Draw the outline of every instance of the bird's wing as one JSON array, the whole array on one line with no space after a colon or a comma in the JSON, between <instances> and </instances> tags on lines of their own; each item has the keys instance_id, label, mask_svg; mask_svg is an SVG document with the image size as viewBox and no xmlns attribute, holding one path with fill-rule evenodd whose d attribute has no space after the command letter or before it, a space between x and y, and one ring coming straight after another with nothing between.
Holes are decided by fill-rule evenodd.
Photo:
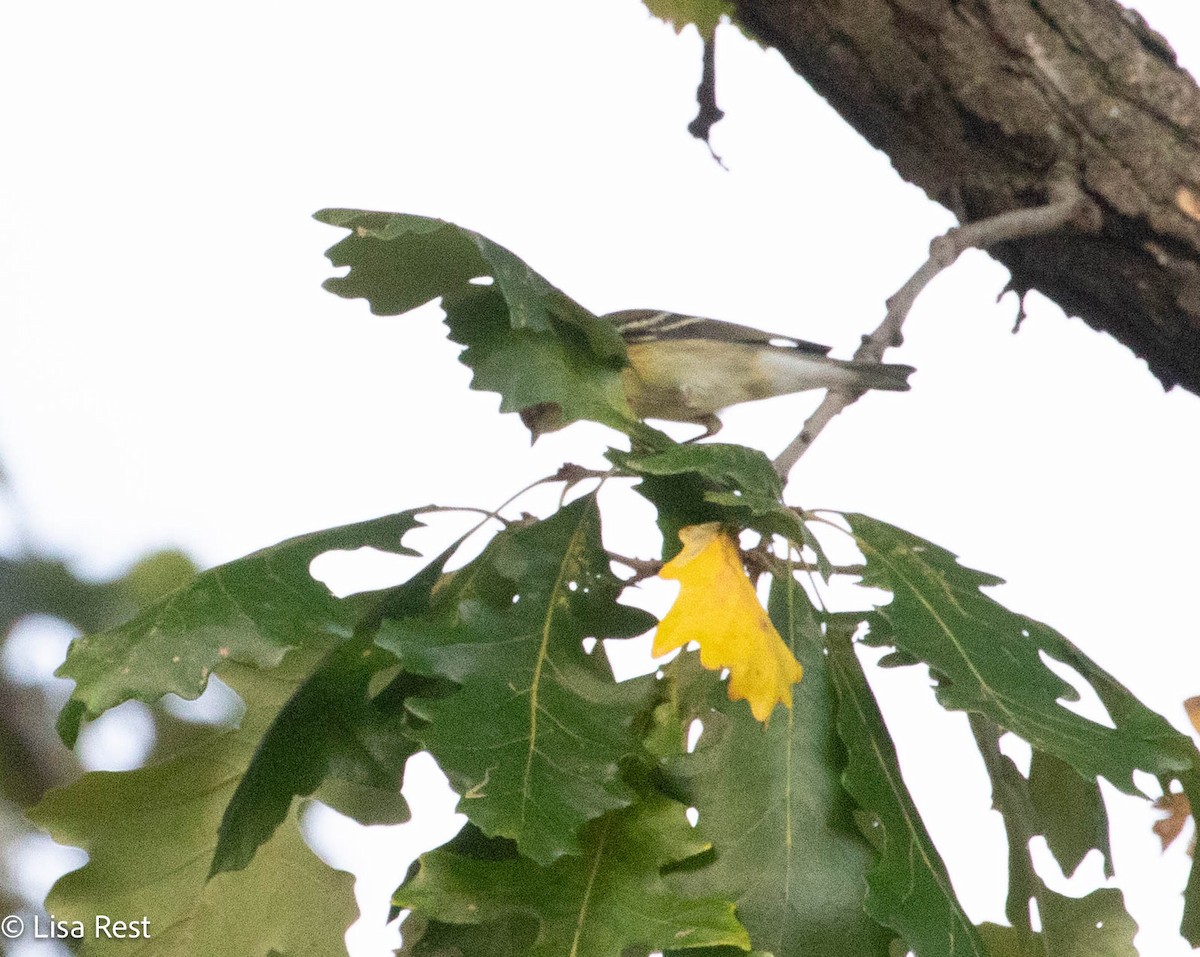
<instances>
[{"instance_id":1,"label":"bird's wing","mask_svg":"<svg viewBox=\"0 0 1200 957\"><path fill-rule=\"evenodd\" d=\"M674 340L701 339L733 343L766 345L820 355L826 355L832 348L786 335L770 333L756 328L728 322L649 309L637 309L611 313L601 317L614 324L628 344L658 340Z\"/></svg>"}]
</instances>

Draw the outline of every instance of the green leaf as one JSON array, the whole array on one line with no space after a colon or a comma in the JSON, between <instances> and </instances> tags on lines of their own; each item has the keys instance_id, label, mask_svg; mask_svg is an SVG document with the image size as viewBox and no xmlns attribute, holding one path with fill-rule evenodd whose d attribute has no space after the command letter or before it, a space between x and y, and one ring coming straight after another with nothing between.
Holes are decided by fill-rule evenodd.
<instances>
[{"instance_id":1,"label":"green leaf","mask_svg":"<svg viewBox=\"0 0 1200 957\"><path fill-rule=\"evenodd\" d=\"M849 762L843 779L845 786L863 812L868 835L881 854L869 871L866 911L878 922L895 930L920 957L983 957L988 953L977 931L959 905L943 863L903 782L895 751L850 640L852 631L839 623L827 630L829 674L837 695L837 731L848 750Z\"/></svg>"},{"instance_id":2,"label":"green leaf","mask_svg":"<svg viewBox=\"0 0 1200 957\"><path fill-rule=\"evenodd\" d=\"M854 821L854 805L840 783L847 757L834 727L835 700L824 653L824 644L807 595L795 580L782 578L773 583L769 610L774 624L804 668L804 678L795 691L793 709L775 715L765 729L742 708L732 707L717 676L705 671L700 679L708 686L703 708L692 708L685 718L700 718L705 726L694 752L670 763L671 772L683 790L681 798L699 810L698 831L715 845L712 864L674 876L688 896L715 895L732 900L755 948L778 957L887 957L892 934L868 917L864 908L867 869L874 856Z\"/></svg>"},{"instance_id":3,"label":"green leaf","mask_svg":"<svg viewBox=\"0 0 1200 957\"><path fill-rule=\"evenodd\" d=\"M1064 897L1049 890L1033 865L1029 841L1038 834L1053 834L1067 861L1090 850L1097 835L1063 821L1071 811L1062 805L1072 800L1080 801L1079 816L1089 817L1090 790L1069 766L1035 752L1031 778L1023 777L1013 761L1000 751L1001 730L992 720L973 712L968 718L993 786L993 804L1003 817L1009 845L1009 886L1006 914L1011 927L985 924L979 929L994 957L1025 954L1031 957L1094 954L1135 957L1132 940L1138 928L1125 909L1120 891L1103 889L1080 899ZM1100 830L1098 845L1107 849L1106 818L1101 804L1097 818L1087 822ZM1030 904L1036 902L1041 930L1034 932ZM1062 784L1063 794L1057 799L1048 792L1055 782ZM1040 789L1043 793L1035 801L1034 792ZM1035 785L1034 772L1041 778Z\"/></svg>"},{"instance_id":4,"label":"green leaf","mask_svg":"<svg viewBox=\"0 0 1200 957\"><path fill-rule=\"evenodd\" d=\"M484 924L460 925L431 920L414 912L404 922L401 928L402 946L396 957L525 957L536 938L538 926L536 919L528 915L515 914L507 919Z\"/></svg>"},{"instance_id":5,"label":"green leaf","mask_svg":"<svg viewBox=\"0 0 1200 957\"><path fill-rule=\"evenodd\" d=\"M1131 776L1137 768L1156 776L1188 769L1193 763L1196 750L1189 739L1135 699L1132 694L1049 626L1007 610L979 590L1002 582L996 577L960 566L951 552L890 525L857 514L845 516L866 559L864 584L892 592L894 600L871 615L869 644L890 645L928 664L938 683L938 698L943 707L978 712L1025 739L1035 748L1067 762L1085 779L1102 775L1126 793L1138 793ZM1094 687L1117 727L1110 728L1065 709L1058 700L1078 700L1078 692L1043 663L1042 653L1073 668Z\"/></svg>"},{"instance_id":6,"label":"green leaf","mask_svg":"<svg viewBox=\"0 0 1200 957\"><path fill-rule=\"evenodd\" d=\"M319 788L320 799L363 824L401 823L408 818L408 808L400 792L406 761L416 750L416 740L408 734L405 706L409 697L445 694L445 682L399 672L392 657L374 644L374 633L384 614L418 615L425 612L448 561L466 536L453 543L409 581L371 596L373 606L359 623L359 636L334 647L323 662L303 682L273 720L225 812L211 873L243 867L286 815L294 796L309 796ZM376 676L386 668L397 671L375 697L369 693Z\"/></svg>"},{"instance_id":7,"label":"green leaf","mask_svg":"<svg viewBox=\"0 0 1200 957\"><path fill-rule=\"evenodd\" d=\"M163 550L141 559L122 577L110 581L94 582L82 580L62 561L42 556L0 557L0 640L20 618L33 614L45 614L58 617L85 631L102 629L133 615L149 602L181 586L195 574L196 570L190 559L178 550Z\"/></svg>"},{"instance_id":8,"label":"green leaf","mask_svg":"<svg viewBox=\"0 0 1200 957\"><path fill-rule=\"evenodd\" d=\"M384 621L376 641L398 657L408 671L448 678L462 687L450 696L410 703L411 710L429 725L415 731L463 797L458 808L488 834L514 838L524 854L543 864L579 849L577 833L583 822L631 802L633 794L620 777L618 763L639 750L630 726L653 690L652 678L616 684L599 643L590 655L581 647L584 639L630 638L654 626L653 617L615 601L625 585L611 573L601 542L599 514L594 496L586 496L539 523L502 532L473 563L458 571L437 594L427 616Z\"/></svg>"},{"instance_id":9,"label":"green leaf","mask_svg":"<svg viewBox=\"0 0 1200 957\"><path fill-rule=\"evenodd\" d=\"M407 809L399 795L407 759L417 750L415 742L404 733L402 716L380 710L368 696L368 686L375 673L392 660L367 637L337 645L287 701L272 722L227 807L219 828L219 839L211 864L211 874L243 868L286 816L295 796L309 796L329 777L394 796L394 815L388 824L407 820ZM344 788L335 792L348 797Z\"/></svg>"},{"instance_id":10,"label":"green leaf","mask_svg":"<svg viewBox=\"0 0 1200 957\"><path fill-rule=\"evenodd\" d=\"M735 917L733 904L717 899L688 899L671 892L660 873L663 868L707 851L708 846L687 823L684 806L662 797L650 797L627 809L613 812L585 825L579 857L562 858L546 869L524 857L484 859L444 850L423 855L418 873L398 890L395 902L442 923L491 926L530 915L540 921L535 942L522 952L530 957L613 957L629 947L681 949L728 945L748 950L747 934Z\"/></svg>"},{"instance_id":11,"label":"green leaf","mask_svg":"<svg viewBox=\"0 0 1200 957\"><path fill-rule=\"evenodd\" d=\"M275 667L289 649L349 636L360 602L337 598L308 572L312 560L326 551L369 546L405 555L418 554L399 544L404 533L422 524L417 517L423 510L411 510L394 515L299 536L202 573L191 582L148 608L124 625L74 641L57 675L76 680L76 686L59 719L59 732L68 746L74 745L81 723L130 698L152 703L171 691L189 700L201 694L214 668L222 661L242 662L265 668Z\"/></svg>"},{"instance_id":12,"label":"green leaf","mask_svg":"<svg viewBox=\"0 0 1200 957\"><path fill-rule=\"evenodd\" d=\"M1139 957L1132 941L1139 928L1125 910L1122 893L1116 888L1101 888L1082 898L1069 898L1044 889L1038 894L1039 908L1043 929L1039 934L1029 934L1013 928L990 924L981 924L980 931L993 957Z\"/></svg>"},{"instance_id":13,"label":"green leaf","mask_svg":"<svg viewBox=\"0 0 1200 957\"><path fill-rule=\"evenodd\" d=\"M1084 780L1069 764L1043 752L1034 750L1028 783L1030 800L1038 815L1040 831L1045 837L1050 850L1068 878L1093 848L1100 850L1103 857L1106 876L1113 876L1106 809L1096 779Z\"/></svg>"},{"instance_id":14,"label":"green leaf","mask_svg":"<svg viewBox=\"0 0 1200 957\"><path fill-rule=\"evenodd\" d=\"M46 904L59 920L82 920L90 929L97 914L149 920L150 940L146 943L88 937L81 951L87 957L138 955L142 957L265 957L269 954L321 957L343 952L342 936L355 914L352 876L332 871L304 846L294 814L269 840L246 869L207 880L221 815L269 724L295 689L321 660L317 650L305 649L292 652L271 672L226 662L220 673L248 705L239 729L215 734L168 763L129 772L90 772L65 789L51 792L29 815L59 842L83 847L89 854L88 864L58 880Z\"/></svg>"},{"instance_id":15,"label":"green leaf","mask_svg":"<svg viewBox=\"0 0 1200 957\"><path fill-rule=\"evenodd\" d=\"M607 454L609 459L625 472L643 478L637 490L657 508L664 537L664 557L669 558L679 549L678 530L685 526L719 521L754 529L766 535L778 534L799 546L806 545L814 550L820 562L827 563L820 545L801 520L796 510L782 503L782 484L770 461L762 452L735 445L716 443L680 444L658 452L633 454L611 449Z\"/></svg>"},{"instance_id":16,"label":"green leaf","mask_svg":"<svg viewBox=\"0 0 1200 957\"><path fill-rule=\"evenodd\" d=\"M350 266L349 275L327 279L324 288L346 298L366 297L374 314L399 315L441 296L452 340L467 347L461 358L474 372L473 388L500 393L502 411L517 411L544 404L557 405L563 425L586 417L636 435L659 435L636 420L627 404L621 384L621 369L626 363L624 344L615 327L580 306L510 252L477 233L440 220L410 215L328 208L315 214L318 221L351 230L351 234L326 252L334 266ZM471 279L493 278L491 286L472 284Z\"/></svg>"},{"instance_id":17,"label":"green leaf","mask_svg":"<svg viewBox=\"0 0 1200 957\"><path fill-rule=\"evenodd\" d=\"M993 721L976 713L969 713L968 720L992 787L992 806L1002 816L1008 847L1008 883L1005 911L1009 924L1025 933L1032 933L1030 902L1044 885L1035 869L1030 849L1030 841L1044 829L1030 796L1028 780L1023 776L1013 760L1002 752L1000 743L1003 732Z\"/></svg>"},{"instance_id":18,"label":"green leaf","mask_svg":"<svg viewBox=\"0 0 1200 957\"><path fill-rule=\"evenodd\" d=\"M1184 912L1181 925L1181 934L1195 948L1200 947L1200 869L1194 854L1188 880L1184 893ZM1192 809L1193 821L1197 820L1197 810L1200 806L1200 773L1192 770L1178 777Z\"/></svg>"},{"instance_id":19,"label":"green leaf","mask_svg":"<svg viewBox=\"0 0 1200 957\"><path fill-rule=\"evenodd\" d=\"M711 37L722 16L733 18L735 10L733 4L724 0L644 0L647 9L655 16L671 25L679 33L689 24L694 24L705 39Z\"/></svg>"}]
</instances>

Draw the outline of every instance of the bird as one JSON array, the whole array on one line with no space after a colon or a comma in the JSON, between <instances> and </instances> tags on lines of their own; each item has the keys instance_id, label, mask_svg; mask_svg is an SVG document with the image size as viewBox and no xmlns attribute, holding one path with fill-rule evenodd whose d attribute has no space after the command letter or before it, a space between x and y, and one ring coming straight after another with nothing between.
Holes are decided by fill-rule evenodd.
<instances>
[{"instance_id":1,"label":"bird","mask_svg":"<svg viewBox=\"0 0 1200 957\"><path fill-rule=\"evenodd\" d=\"M629 364L622 370L622 387L631 409L639 417L698 424L706 430L692 441L715 435L722 426L718 411L745 402L819 388L860 392L865 390L908 391L908 376L915 371L912 366L839 360L828 357L831 347L731 322L653 309L631 309L600 316L614 326L625 342ZM521 417L535 438L565 425L555 403L541 403L521 410Z\"/></svg>"}]
</instances>

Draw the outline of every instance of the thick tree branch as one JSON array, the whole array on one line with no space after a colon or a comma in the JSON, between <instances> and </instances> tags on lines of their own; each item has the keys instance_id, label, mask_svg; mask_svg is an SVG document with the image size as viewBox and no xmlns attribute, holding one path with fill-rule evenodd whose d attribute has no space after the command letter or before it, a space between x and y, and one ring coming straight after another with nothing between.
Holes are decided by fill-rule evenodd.
<instances>
[{"instance_id":1,"label":"thick tree branch","mask_svg":"<svg viewBox=\"0 0 1200 957\"><path fill-rule=\"evenodd\" d=\"M1021 294L1034 287L1095 328L1108 332L1144 359L1166 388L1178 384L1200 395L1200 88L1178 65L1167 42L1116 0L734 0L739 22L782 54L869 142L889 154L898 172L969 223L1040 204L1065 166L1101 214L1097 231L1063 231L992 245L992 254L1012 271L1011 287Z\"/></svg>"}]
</instances>

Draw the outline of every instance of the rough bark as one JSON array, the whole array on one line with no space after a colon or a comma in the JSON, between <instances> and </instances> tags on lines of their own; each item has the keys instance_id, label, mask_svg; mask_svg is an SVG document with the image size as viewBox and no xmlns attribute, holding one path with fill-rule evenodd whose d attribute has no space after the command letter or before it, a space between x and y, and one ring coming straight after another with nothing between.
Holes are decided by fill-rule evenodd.
<instances>
[{"instance_id":1,"label":"rough bark","mask_svg":"<svg viewBox=\"0 0 1200 957\"><path fill-rule=\"evenodd\" d=\"M1112 0L734 0L739 21L765 43L776 48L866 139L889 155L898 172L968 222L1045 202L1056 177L1072 178L1102 212L1098 231L1079 228L993 247L992 253L1011 270L1011 286L1020 293L1036 288L1070 313L1109 333L1145 359L1164 387L1180 386L1200 395L1200 88L1177 64L1171 47L1136 14Z\"/></svg>"}]
</instances>

